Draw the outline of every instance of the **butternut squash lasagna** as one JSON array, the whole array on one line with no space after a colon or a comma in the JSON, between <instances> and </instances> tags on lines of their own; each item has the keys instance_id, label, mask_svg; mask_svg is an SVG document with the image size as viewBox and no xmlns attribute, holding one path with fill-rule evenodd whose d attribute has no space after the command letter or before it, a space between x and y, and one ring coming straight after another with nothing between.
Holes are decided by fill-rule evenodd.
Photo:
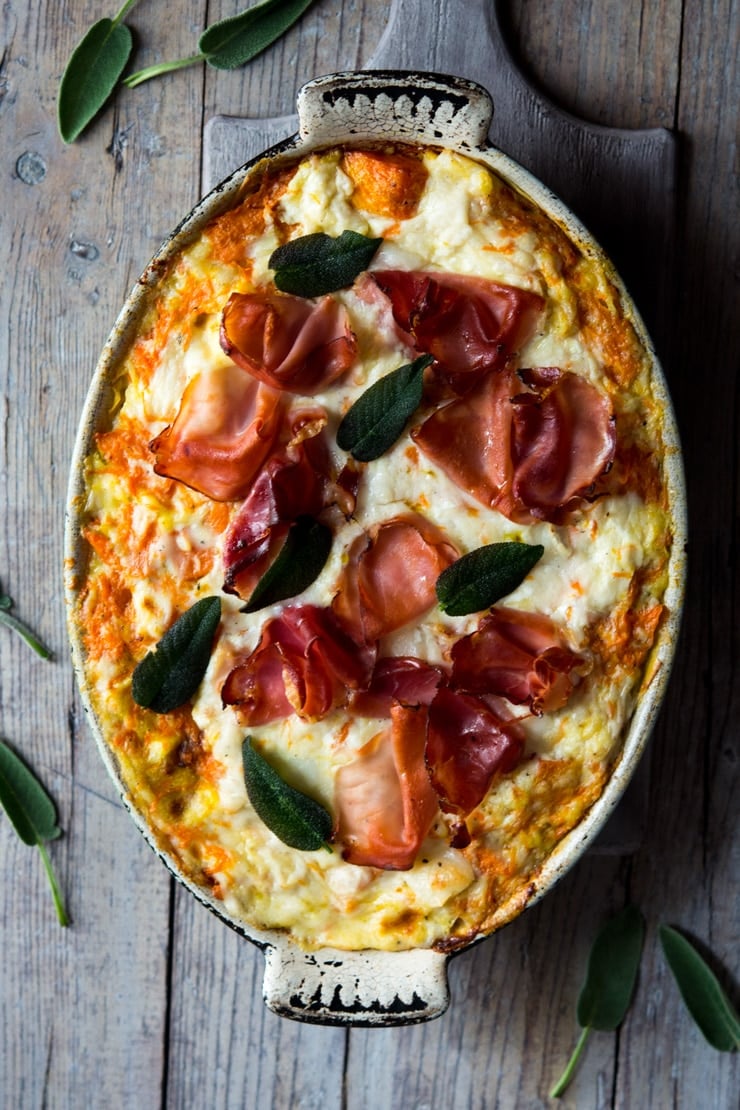
<instances>
[{"instance_id":1,"label":"butternut squash lasagna","mask_svg":"<svg viewBox=\"0 0 740 1110\"><path fill-rule=\"evenodd\" d=\"M646 352L601 260L580 248L538 208L484 165L446 149L386 145L333 149L254 167L236 200L162 268L121 363L111 403L86 461L83 535L90 551L75 613L92 707L136 812L187 881L222 903L226 916L253 929L280 929L305 948L454 948L496 928L518 911L546 858L597 800L612 770L641 688L650 680L650 651L662 619L672 533L667 508L663 417ZM204 598L218 599L218 613L189 696L172 708L136 696L134 673L158 652L165 635ZM326 820L317 842L295 848L276 814L286 799L290 826L298 797ZM268 791L249 782L245 752L271 777ZM165 660L176 669L196 633L186 629Z\"/></svg>"}]
</instances>

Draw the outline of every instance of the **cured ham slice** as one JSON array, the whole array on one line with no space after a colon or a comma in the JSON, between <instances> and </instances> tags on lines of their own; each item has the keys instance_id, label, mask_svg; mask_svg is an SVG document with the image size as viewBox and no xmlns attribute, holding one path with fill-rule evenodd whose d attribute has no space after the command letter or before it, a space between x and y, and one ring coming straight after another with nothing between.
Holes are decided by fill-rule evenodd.
<instances>
[{"instance_id":1,"label":"cured ham slice","mask_svg":"<svg viewBox=\"0 0 740 1110\"><path fill-rule=\"evenodd\" d=\"M236 594L246 600L250 597L257 583L280 549L292 522L302 515L317 516L326 502L331 462L323 433L327 415L322 408L293 413L291 424L292 437L284 449L268 460L230 526L224 548L225 592Z\"/></svg>"},{"instance_id":2,"label":"cured ham slice","mask_svg":"<svg viewBox=\"0 0 740 1110\"><path fill-rule=\"evenodd\" d=\"M358 751L354 760L338 770L335 780L335 809L337 817L337 840L344 844L343 857L351 863L391 870L406 870L412 867L421 845L439 810L438 799L430 783L424 760L426 738L427 712L425 708L413 708L396 704L391 709L391 726L378 734Z\"/></svg>"},{"instance_id":3,"label":"cured ham slice","mask_svg":"<svg viewBox=\"0 0 740 1110\"><path fill-rule=\"evenodd\" d=\"M414 657L397 657L389 656L378 659L368 689L354 694L349 702L349 710L358 717L390 717L392 704L397 702L407 706L429 705L433 700L443 676L442 669Z\"/></svg>"},{"instance_id":4,"label":"cured ham slice","mask_svg":"<svg viewBox=\"0 0 740 1110\"><path fill-rule=\"evenodd\" d=\"M235 366L226 366L195 375L186 388L175 421L161 432L149 445L156 458L154 469L157 474L175 479L217 501L239 500L247 495L255 477L274 444L281 426L284 410L280 394L250 378Z\"/></svg>"},{"instance_id":5,"label":"cured ham slice","mask_svg":"<svg viewBox=\"0 0 740 1110\"><path fill-rule=\"evenodd\" d=\"M553 621L545 615L496 606L482 619L476 631L458 641L452 648L452 683L458 688L476 695L500 695L515 704L527 704L534 715L560 708L566 703L573 689L572 671L584 661L565 645L562 635Z\"/></svg>"},{"instance_id":6,"label":"cured ham slice","mask_svg":"<svg viewBox=\"0 0 740 1110\"><path fill-rule=\"evenodd\" d=\"M490 787L495 775L513 770L519 761L524 749L524 735L517 724L500 716L481 698L442 687L430 705L426 755L426 760L432 783L444 810L464 817L480 804Z\"/></svg>"},{"instance_id":7,"label":"cured ham slice","mask_svg":"<svg viewBox=\"0 0 740 1110\"><path fill-rule=\"evenodd\" d=\"M285 609L280 616L265 623L259 644L249 657L232 670L222 688L222 703L237 707L241 721L249 727L285 718L293 713L306 720L318 720L336 706L346 702L349 690L363 688L369 684L374 662L374 651L355 643L347 636L330 610L306 605Z\"/></svg>"},{"instance_id":8,"label":"cured ham slice","mask_svg":"<svg viewBox=\"0 0 740 1110\"><path fill-rule=\"evenodd\" d=\"M399 628L420 616L436 603L435 583L440 573L458 557L458 552L440 530L416 513L382 522L369 537L363 536L351 547L348 562L332 607L348 629L368 643Z\"/></svg>"},{"instance_id":9,"label":"cured ham slice","mask_svg":"<svg viewBox=\"0 0 740 1110\"><path fill-rule=\"evenodd\" d=\"M563 373L554 367L522 370L519 375L531 392L523 393L513 398L513 452L514 475L512 490L515 501L527 507L532 515L549 519L555 510L565 508L588 492L594 481L611 466L616 446L615 421L609 399L585 379L573 373Z\"/></svg>"},{"instance_id":10,"label":"cured ham slice","mask_svg":"<svg viewBox=\"0 0 740 1110\"><path fill-rule=\"evenodd\" d=\"M616 444L614 417L609 399L581 376L552 367L521 371L504 370L486 377L473 391L437 410L411 435L419 448L442 468L457 485L478 500L518 522L527 523L542 519L555 522L591 494L595 482L610 467ZM523 392L522 383L530 388Z\"/></svg>"},{"instance_id":11,"label":"cured ham slice","mask_svg":"<svg viewBox=\"0 0 740 1110\"><path fill-rule=\"evenodd\" d=\"M356 339L350 328L347 312L339 301L327 296L315 301L279 293L233 293L223 311L220 338L222 348L234 362L255 377L276 389L312 396L343 375L353 363L356 350Z\"/></svg>"},{"instance_id":12,"label":"cured ham slice","mask_svg":"<svg viewBox=\"0 0 740 1110\"><path fill-rule=\"evenodd\" d=\"M518 351L533 334L544 307L544 301L538 294L473 276L432 272L385 270L372 272L370 276L390 300L396 324L412 341L417 350L433 355L440 370L456 392L463 393L476 383L480 375L503 367L512 354Z\"/></svg>"}]
</instances>

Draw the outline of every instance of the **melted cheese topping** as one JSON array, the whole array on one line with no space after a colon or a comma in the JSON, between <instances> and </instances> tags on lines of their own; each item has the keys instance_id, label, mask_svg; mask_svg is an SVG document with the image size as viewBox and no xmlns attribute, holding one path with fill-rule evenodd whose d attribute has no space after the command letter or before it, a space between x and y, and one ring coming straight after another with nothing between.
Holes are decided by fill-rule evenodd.
<instances>
[{"instance_id":1,"label":"melted cheese topping","mask_svg":"<svg viewBox=\"0 0 740 1110\"><path fill-rule=\"evenodd\" d=\"M581 255L563 233L483 166L447 150L423 153L426 180L413 212L400 219L356 207L340 150L310 156L272 182L269 176L180 255L162 279L122 368L121 399L87 464L86 535L93 550L78 607L94 709L137 810L186 876L221 901L230 916L256 927L286 929L301 946L392 949L454 943L496 926L512 914L553 847L579 821L603 788L630 718L660 610L670 538L661 483L661 415L651 395L649 364L600 266ZM354 519L337 529L329 562L299 601L327 606L354 538L375 522L414 509L442 527L461 553L491 542L516 539L546 547L542 560L504 604L547 614L567 630L572 646L589 660L589 670L563 709L535 718L521 713L527 754L515 772L499 777L468 821L473 841L464 851L450 847L447 825L440 814L410 871L387 871L344 863L339 851L298 852L279 841L254 813L246 794L240 753L245 732L233 710L222 708L220 688L237 658L256 647L263 624L284 606L243 615L238 598L223 596L222 632L193 705L161 717L134 706L130 691L132 669L177 616L201 596L221 593L223 536L238 505L219 504L153 472L147 444L173 420L192 376L230 364L219 344L220 311L232 292L256 289L270 281L269 255L285 238L321 230L335 236L347 229L385 238L371 268L433 269L475 275L536 292L546 298L544 321L519 358L523 366L554 366L583 376L611 397L619 423L626 488L573 515L570 523L518 525L469 497L405 438L366 469ZM316 723L293 717L250 730L261 750L284 778L331 809L335 772L385 724L335 711ZM408 349L383 325L378 310L349 290L340 291L358 341L359 360L344 379L314 399L328 412L330 434L352 401L382 376L408 360ZM384 639L381 654L412 655L443 664L455 639L474 630L481 614L453 618L436 609ZM648 452L657 478L645 484Z\"/></svg>"}]
</instances>

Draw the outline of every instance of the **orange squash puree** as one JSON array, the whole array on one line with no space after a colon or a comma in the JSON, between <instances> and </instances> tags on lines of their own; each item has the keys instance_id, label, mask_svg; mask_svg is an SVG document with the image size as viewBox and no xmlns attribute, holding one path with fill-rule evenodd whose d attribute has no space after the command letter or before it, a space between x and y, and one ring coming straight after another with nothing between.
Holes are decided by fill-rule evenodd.
<instances>
[{"instance_id":1,"label":"orange squash puree","mask_svg":"<svg viewBox=\"0 0 740 1110\"><path fill-rule=\"evenodd\" d=\"M297 164L274 173L264 173L246 195L240 204L215 218L206 228L204 234L210 243L214 260L237 266L251 274L251 260L248 255L250 240L264 231L268 214L280 225L275 208L297 169Z\"/></svg>"},{"instance_id":2,"label":"orange squash puree","mask_svg":"<svg viewBox=\"0 0 740 1110\"><path fill-rule=\"evenodd\" d=\"M351 200L355 208L393 219L400 220L408 219L415 214L429 174L418 156L405 153L355 150L344 152L339 166L354 184Z\"/></svg>"}]
</instances>

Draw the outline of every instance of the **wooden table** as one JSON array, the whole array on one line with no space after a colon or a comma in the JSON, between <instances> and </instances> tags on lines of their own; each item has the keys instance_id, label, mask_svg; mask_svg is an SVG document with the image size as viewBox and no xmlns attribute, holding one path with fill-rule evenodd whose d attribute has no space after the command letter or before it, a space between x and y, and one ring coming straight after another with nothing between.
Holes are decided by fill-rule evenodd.
<instances>
[{"instance_id":1,"label":"wooden table","mask_svg":"<svg viewBox=\"0 0 740 1110\"><path fill-rule=\"evenodd\" d=\"M0 1106L10 1108L215 1108L220 1107L527 1108L547 1105L547 1092L576 1040L575 1003L590 941L601 920L630 900L642 906L649 933L635 1002L619 1034L595 1034L563 1106L722 1110L737 1106L738 1059L712 1051L686 1016L657 945L658 922L672 922L712 949L714 967L737 1000L737 775L739 604L734 582L738 538L737 298L737 193L733 191L731 158L737 120L737 5L728 0L603 0L598 6L565 0L500 5L509 45L521 67L548 95L575 114L612 127L674 127L680 136L673 261L658 268L670 311L658 338L685 443L691 518L690 585L682 642L670 691L653 744L648 827L639 850L628 856L587 856L549 897L492 940L461 955L451 963L452 1006L431 1025L383 1030L324 1028L287 1022L266 1011L261 1000L262 955L221 924L170 879L127 817L105 775L81 713L66 649L61 580L63 503L75 427L96 358L127 290L162 239L201 194L203 125L216 113L264 117L290 113L298 86L316 74L368 64L388 16L390 0L321 0L295 30L245 70L229 73L194 68L119 96L80 141L65 149L55 130L55 97L66 58L88 24L114 11L96 0L9 0L0 11L0 150L5 184L0 210L2 273L0 472L4 501L0 579L17 608L55 650L55 662L38 661L15 636L0 628L0 732L23 752L57 799L64 837L50 847L74 924L64 931L57 924L38 856L20 843L0 814L2 956L0 975ZM192 53L201 27L241 7L225 0L160 3L142 0L127 19L137 36L136 66Z\"/></svg>"}]
</instances>

